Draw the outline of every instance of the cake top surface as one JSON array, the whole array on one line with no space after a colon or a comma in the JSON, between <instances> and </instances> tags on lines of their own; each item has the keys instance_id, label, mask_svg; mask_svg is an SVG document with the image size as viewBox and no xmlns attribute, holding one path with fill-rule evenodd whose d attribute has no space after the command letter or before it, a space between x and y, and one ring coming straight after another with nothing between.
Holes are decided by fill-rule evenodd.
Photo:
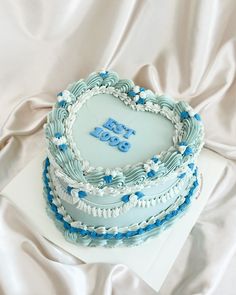
<instances>
[{"instance_id":1,"label":"cake top surface","mask_svg":"<svg viewBox=\"0 0 236 295\"><path fill-rule=\"evenodd\" d=\"M118 74L112 71L102 71L90 74L88 78L69 85L67 89L58 94L58 100L53 109L49 114L45 129L48 147L48 155L50 160L56 168L59 175L66 178L67 182L74 186L78 183L84 183L89 187L98 190L114 190L126 186L141 186L163 180L174 173L180 173L182 169L196 158L200 151L203 144L203 126L200 116L185 102L177 102L166 96L158 96L150 90L134 84L131 80L119 78Z\"/></svg>"},{"instance_id":2,"label":"cake top surface","mask_svg":"<svg viewBox=\"0 0 236 295\"><path fill-rule=\"evenodd\" d=\"M155 114L148 112L138 112L127 106L118 98L110 94L97 94L88 99L86 103L81 107L75 120L72 125L72 137L76 147L75 150L79 150L80 154L83 159L89 159L90 164L94 167L100 166L114 169L118 167L124 167L127 165L134 165L140 162L144 162L156 154L168 149L173 145L174 127L172 123L167 119L159 114ZM127 142L127 150L122 150L119 145L122 142ZM107 135L108 140L106 140L106 133ZM99 137L95 137L97 133ZM126 130L129 128L131 131Z\"/></svg>"}]
</instances>

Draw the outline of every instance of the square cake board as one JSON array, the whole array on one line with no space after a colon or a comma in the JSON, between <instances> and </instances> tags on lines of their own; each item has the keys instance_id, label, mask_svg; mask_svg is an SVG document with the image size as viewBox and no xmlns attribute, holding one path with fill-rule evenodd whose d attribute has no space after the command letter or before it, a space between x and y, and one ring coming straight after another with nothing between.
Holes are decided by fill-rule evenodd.
<instances>
[{"instance_id":1,"label":"square cake board","mask_svg":"<svg viewBox=\"0 0 236 295\"><path fill-rule=\"evenodd\" d=\"M158 292L176 258L205 205L211 193L223 172L227 162L224 158L209 150L203 148L199 160L199 170L202 175L202 186L200 195L194 202L185 215L174 223L174 224L155 238L139 246L128 248L98 248L84 247L72 244L66 241L61 233L56 227L52 219L48 217L45 208L46 205L43 197L42 172L42 163L45 158L45 152L43 151L26 166L2 191L2 195L10 200L27 217L33 228L46 238L63 249L87 263L94 263L99 262L117 264L125 264L135 272L153 288Z\"/></svg>"}]
</instances>

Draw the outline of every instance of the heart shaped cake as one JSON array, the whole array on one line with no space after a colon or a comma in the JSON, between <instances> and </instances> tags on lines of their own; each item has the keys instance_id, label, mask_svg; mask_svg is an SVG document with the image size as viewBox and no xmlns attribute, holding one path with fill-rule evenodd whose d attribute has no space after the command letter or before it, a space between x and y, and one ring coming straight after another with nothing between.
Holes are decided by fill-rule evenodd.
<instances>
[{"instance_id":1,"label":"heart shaped cake","mask_svg":"<svg viewBox=\"0 0 236 295\"><path fill-rule=\"evenodd\" d=\"M67 89L57 95L57 102L48 116L45 131L47 146L47 157L44 163L43 179L44 183L44 194L47 204L48 213L53 219L68 241L86 246L102 246L109 247L138 245L150 238L154 237L183 214L191 204L199 190L199 175L196 162L203 145L204 130L200 115L196 113L186 102L174 100L164 95L158 96L150 90L134 84L131 80L119 78L118 74L112 71L93 72L87 79L70 84Z\"/></svg>"}]
</instances>

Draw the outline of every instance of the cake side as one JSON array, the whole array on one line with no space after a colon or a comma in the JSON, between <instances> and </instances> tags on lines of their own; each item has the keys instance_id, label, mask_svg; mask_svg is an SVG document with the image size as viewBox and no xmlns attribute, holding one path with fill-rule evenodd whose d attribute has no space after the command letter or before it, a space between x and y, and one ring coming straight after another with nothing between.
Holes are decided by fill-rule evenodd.
<instances>
[{"instance_id":1,"label":"cake side","mask_svg":"<svg viewBox=\"0 0 236 295\"><path fill-rule=\"evenodd\" d=\"M66 207L68 207L74 219L79 216L80 221L89 223L89 225L98 226L102 224L109 226L121 225L138 222L170 206L183 191L190 185L193 178L194 178L193 173L194 166L190 165L191 168L188 167L187 171L175 177L170 178L164 182L160 182L156 185L147 186L140 191L135 191L130 194L125 195L121 193L117 195L101 195L103 196L89 194L88 192L74 189L68 188L65 183L56 176L53 167L50 167L49 174L53 184L54 194L58 195ZM130 209L139 208L139 210L133 210L130 213Z\"/></svg>"},{"instance_id":2,"label":"cake side","mask_svg":"<svg viewBox=\"0 0 236 295\"><path fill-rule=\"evenodd\" d=\"M48 170L50 163L47 157L45 161L43 176L44 184L44 195L47 205L48 212L50 216L64 235L67 240L73 243L85 246L103 246L107 247L128 246L137 246L149 239L154 237L173 223L176 219L181 217L186 212L194 198L199 191L200 181L197 169L195 169L191 185L185 190L185 194L178 197L178 202L174 203L165 210L163 210L158 214L152 216L148 219L141 222L124 227L113 227L107 228L103 226L90 226L80 221L76 221L67 211L62 199L56 195L49 175Z\"/></svg>"}]
</instances>

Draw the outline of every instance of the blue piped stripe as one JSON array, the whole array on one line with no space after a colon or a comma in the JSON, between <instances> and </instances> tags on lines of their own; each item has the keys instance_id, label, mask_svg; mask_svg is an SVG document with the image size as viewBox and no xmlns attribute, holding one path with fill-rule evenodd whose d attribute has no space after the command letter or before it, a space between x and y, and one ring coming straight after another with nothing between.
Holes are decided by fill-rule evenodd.
<instances>
[{"instance_id":1,"label":"blue piped stripe","mask_svg":"<svg viewBox=\"0 0 236 295\"><path fill-rule=\"evenodd\" d=\"M190 163L189 165L188 163L188 167L192 170L194 169L194 163Z\"/></svg>"},{"instance_id":2,"label":"blue piped stripe","mask_svg":"<svg viewBox=\"0 0 236 295\"><path fill-rule=\"evenodd\" d=\"M112 175L107 175L103 177L104 181L108 184L110 184L111 183L113 179Z\"/></svg>"},{"instance_id":3,"label":"blue piped stripe","mask_svg":"<svg viewBox=\"0 0 236 295\"><path fill-rule=\"evenodd\" d=\"M178 176L179 179L183 179L186 175L186 173L182 173L179 175Z\"/></svg>"},{"instance_id":4,"label":"blue piped stripe","mask_svg":"<svg viewBox=\"0 0 236 295\"><path fill-rule=\"evenodd\" d=\"M179 146L187 146L187 142L183 141L181 141L180 143L179 141Z\"/></svg>"},{"instance_id":5,"label":"blue piped stripe","mask_svg":"<svg viewBox=\"0 0 236 295\"><path fill-rule=\"evenodd\" d=\"M140 191L136 192L135 191L135 195L139 198L138 199L143 197L144 195L145 194Z\"/></svg>"},{"instance_id":6,"label":"blue piped stripe","mask_svg":"<svg viewBox=\"0 0 236 295\"><path fill-rule=\"evenodd\" d=\"M186 119L190 118L189 113L186 111L184 111L180 113L180 118L182 119Z\"/></svg>"},{"instance_id":7,"label":"blue piped stripe","mask_svg":"<svg viewBox=\"0 0 236 295\"><path fill-rule=\"evenodd\" d=\"M78 197L81 198L85 198L87 195L88 194L84 191L79 191L78 193Z\"/></svg>"},{"instance_id":8,"label":"blue piped stripe","mask_svg":"<svg viewBox=\"0 0 236 295\"><path fill-rule=\"evenodd\" d=\"M55 137L59 139L60 137L61 139L62 135L60 132L56 132L54 135Z\"/></svg>"},{"instance_id":9,"label":"blue piped stripe","mask_svg":"<svg viewBox=\"0 0 236 295\"><path fill-rule=\"evenodd\" d=\"M60 100L62 101L58 102L59 107L65 107L66 105L66 101L64 100Z\"/></svg>"},{"instance_id":10,"label":"blue piped stripe","mask_svg":"<svg viewBox=\"0 0 236 295\"><path fill-rule=\"evenodd\" d=\"M155 176L156 176L156 172L154 170L150 170L147 174L148 177L151 178Z\"/></svg>"},{"instance_id":11,"label":"blue piped stripe","mask_svg":"<svg viewBox=\"0 0 236 295\"><path fill-rule=\"evenodd\" d=\"M198 173L198 169L197 166L193 174L195 176L197 176Z\"/></svg>"},{"instance_id":12,"label":"blue piped stripe","mask_svg":"<svg viewBox=\"0 0 236 295\"><path fill-rule=\"evenodd\" d=\"M160 160L158 158L154 156L154 157L151 158L151 160L155 163L156 163Z\"/></svg>"},{"instance_id":13,"label":"blue piped stripe","mask_svg":"<svg viewBox=\"0 0 236 295\"><path fill-rule=\"evenodd\" d=\"M68 149L67 148L68 146L66 144L62 144L58 146L60 150L64 152L64 151Z\"/></svg>"},{"instance_id":14,"label":"blue piped stripe","mask_svg":"<svg viewBox=\"0 0 236 295\"><path fill-rule=\"evenodd\" d=\"M143 105L145 104L145 99L143 98L139 98L137 102L135 103Z\"/></svg>"},{"instance_id":15,"label":"blue piped stripe","mask_svg":"<svg viewBox=\"0 0 236 295\"><path fill-rule=\"evenodd\" d=\"M125 203L129 202L129 199L130 195L125 195L123 196L122 196L121 200Z\"/></svg>"},{"instance_id":16,"label":"blue piped stripe","mask_svg":"<svg viewBox=\"0 0 236 295\"><path fill-rule=\"evenodd\" d=\"M103 78L103 79L107 78L109 74L108 75L108 71L103 71L105 72L99 72L99 76Z\"/></svg>"},{"instance_id":17,"label":"blue piped stripe","mask_svg":"<svg viewBox=\"0 0 236 295\"><path fill-rule=\"evenodd\" d=\"M129 95L127 96L134 97L136 96L136 93L135 92L131 90L131 92L130 90L127 94Z\"/></svg>"},{"instance_id":18,"label":"blue piped stripe","mask_svg":"<svg viewBox=\"0 0 236 295\"><path fill-rule=\"evenodd\" d=\"M73 188L73 187L68 186L67 189L67 193L70 194L71 194L71 192Z\"/></svg>"},{"instance_id":19,"label":"blue piped stripe","mask_svg":"<svg viewBox=\"0 0 236 295\"><path fill-rule=\"evenodd\" d=\"M185 150L183 154L185 156L192 155L193 153L193 152L192 148L188 146Z\"/></svg>"},{"instance_id":20,"label":"blue piped stripe","mask_svg":"<svg viewBox=\"0 0 236 295\"><path fill-rule=\"evenodd\" d=\"M201 121L201 118L199 114L198 113L194 115L194 118L199 121Z\"/></svg>"}]
</instances>

